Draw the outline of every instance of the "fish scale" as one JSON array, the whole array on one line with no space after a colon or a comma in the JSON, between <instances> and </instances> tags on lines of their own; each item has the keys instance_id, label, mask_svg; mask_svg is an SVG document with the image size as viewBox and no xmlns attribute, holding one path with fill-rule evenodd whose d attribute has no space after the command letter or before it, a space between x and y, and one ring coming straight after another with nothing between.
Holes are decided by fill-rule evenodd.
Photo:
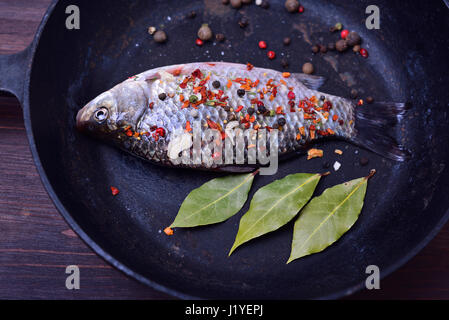
<instances>
[{"instance_id":1,"label":"fish scale","mask_svg":"<svg viewBox=\"0 0 449 320\"><path fill-rule=\"evenodd\" d=\"M179 164L174 161L173 153L177 156L183 152L193 153L193 146L183 140L182 135L191 135L186 130L188 123L192 126L196 122L200 123L202 141L201 148L203 152L213 152L212 147L205 141L207 129L214 128L224 132L229 123L242 129L268 129L267 141L273 128L278 130L277 144L280 155L303 149L314 140L330 136L342 138L359 144L363 143L358 130L366 125L369 131L376 127L376 115L371 119L361 116L357 118L357 108L351 100L319 92L318 87L323 83L323 78L304 74L291 74L239 64L215 62L213 63L196 63L163 67L144 72L129 79L96 98L82 109L77 116L78 127L89 127L90 133L113 142L120 147L142 158L165 165L212 169L222 169L236 167L235 161L231 164L219 164L206 161L196 164ZM388 149L388 145L382 146L380 151L374 147L376 131L373 136L366 141L369 147L378 153L383 152L387 155L399 157L399 152L396 145L390 146L393 150ZM258 104L263 104L267 111L264 115L259 112L254 113L254 121L246 121L249 107L258 110ZM403 104L385 104L378 105L380 109L389 107L399 112L392 112L395 117L403 111ZM99 109L108 111L108 119L100 123L94 118ZM243 97L238 94L239 88L245 90ZM285 125L279 126L280 118L285 119ZM212 86L217 80L220 84L219 89ZM245 139L248 146L256 141ZM224 152L218 155L224 162ZM165 94L165 99L159 99L160 94ZM245 149L245 162L249 151ZM294 103L292 113L290 101ZM294 93L294 100L289 94Z\"/></svg>"}]
</instances>

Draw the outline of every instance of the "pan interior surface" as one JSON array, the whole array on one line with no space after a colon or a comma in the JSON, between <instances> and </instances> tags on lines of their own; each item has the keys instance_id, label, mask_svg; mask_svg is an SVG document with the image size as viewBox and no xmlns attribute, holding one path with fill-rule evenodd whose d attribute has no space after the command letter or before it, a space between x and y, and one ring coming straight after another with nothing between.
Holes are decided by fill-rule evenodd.
<instances>
[{"instance_id":1,"label":"pan interior surface","mask_svg":"<svg viewBox=\"0 0 449 320\"><path fill-rule=\"evenodd\" d=\"M348 294L361 287L366 277L366 267L373 264L379 266L382 273L391 270L412 253L426 240L446 214L449 172L447 168L449 148L442 148L449 139L447 103L449 95L442 81L449 66L442 48L447 48L449 27L444 4L418 4L411 9L386 1L378 1L382 17L381 30L369 30L364 26L365 8L371 3L362 1L345 5L337 1L301 1L307 11L303 14L287 14L281 1L272 1L269 11L252 4L238 11L215 0L193 1L113 1L71 1L81 7L81 30L65 30L65 2L58 3L42 33L35 54L29 89L30 117L37 153L54 194L59 200L63 214L68 215L89 238L87 242L96 244L114 259L114 264L145 283L156 283L169 292L181 297L253 299L262 298L328 298ZM96 96L133 75L159 66L200 61L250 62L256 66L280 70L282 56L290 61L289 72L299 72L303 63L310 61L315 65L316 74L327 77L323 92L348 97L353 87L363 96L372 96L379 101L411 101L413 106L397 130L402 142L411 153L411 159L402 163L390 161L359 147L340 141L330 141L316 145L324 150L325 159L307 161L305 157L298 157L281 163L277 175L256 177L250 196L262 186L294 172L324 172L323 161L342 163L342 168L319 183L316 194L331 186L366 175L374 167L378 174L370 181L361 217L350 231L325 251L286 265L292 238L292 223L273 233L250 242L228 257L242 215L248 208L249 202L238 215L218 225L176 231L174 236L168 237L161 231L173 221L184 198L194 189L221 174L166 168L152 165L80 134L74 129L77 110ZM335 41L339 36L328 31L337 21L360 34L371 56L367 60L351 52L312 55L310 48L313 44ZM220 43L207 43L202 47L195 46L196 32L206 21L216 33L225 33L227 41ZM147 31L149 26L163 28L168 35L168 43L161 45L155 43ZM272 62L256 44L264 39L279 56ZM238 21L244 15L251 21L246 29L239 28ZM370 158L369 167L360 166L359 157ZM120 188L120 196L111 197L110 186ZM290 46L284 47L281 40L287 36L293 38ZM198 13L195 19L185 18L190 11ZM436 35L432 44L425 38L426 34ZM345 151L341 157L333 153L336 148Z\"/></svg>"}]
</instances>

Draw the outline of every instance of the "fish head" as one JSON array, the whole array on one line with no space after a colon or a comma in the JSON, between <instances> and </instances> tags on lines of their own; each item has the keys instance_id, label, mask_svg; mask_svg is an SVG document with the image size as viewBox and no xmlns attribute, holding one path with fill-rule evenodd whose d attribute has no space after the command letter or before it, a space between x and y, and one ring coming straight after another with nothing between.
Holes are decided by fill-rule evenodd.
<instances>
[{"instance_id":1,"label":"fish head","mask_svg":"<svg viewBox=\"0 0 449 320\"><path fill-rule=\"evenodd\" d=\"M78 113L76 119L76 126L79 131L101 138L109 138L118 137L125 127L131 127L135 129L148 104L147 99L142 87L132 82L125 82L108 91L103 93L84 106Z\"/></svg>"}]
</instances>

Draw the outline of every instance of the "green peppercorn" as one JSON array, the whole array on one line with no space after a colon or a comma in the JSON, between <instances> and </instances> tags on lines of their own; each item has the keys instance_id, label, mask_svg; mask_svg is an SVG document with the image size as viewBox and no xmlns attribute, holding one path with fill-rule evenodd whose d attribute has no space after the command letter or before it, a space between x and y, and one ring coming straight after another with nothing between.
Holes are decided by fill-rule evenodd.
<instances>
[{"instance_id":1,"label":"green peppercorn","mask_svg":"<svg viewBox=\"0 0 449 320\"><path fill-rule=\"evenodd\" d=\"M191 95L189 98L189 102L191 103L195 103L198 102L198 97L195 95Z\"/></svg>"}]
</instances>

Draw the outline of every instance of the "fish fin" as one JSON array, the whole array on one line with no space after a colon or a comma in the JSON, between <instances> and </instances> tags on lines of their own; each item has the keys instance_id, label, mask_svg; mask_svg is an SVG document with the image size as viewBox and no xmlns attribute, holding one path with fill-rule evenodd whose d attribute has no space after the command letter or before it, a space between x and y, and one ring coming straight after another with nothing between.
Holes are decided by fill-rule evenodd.
<instances>
[{"instance_id":1,"label":"fish fin","mask_svg":"<svg viewBox=\"0 0 449 320\"><path fill-rule=\"evenodd\" d=\"M355 143L387 158L397 161L405 161L409 156L408 152L398 143L398 134L396 133L403 117L410 105L409 103L375 102L374 104L356 107L354 107L355 113L355 126L356 134L354 140Z\"/></svg>"},{"instance_id":2,"label":"fish fin","mask_svg":"<svg viewBox=\"0 0 449 320\"><path fill-rule=\"evenodd\" d=\"M307 88L313 90L317 90L323 85L325 81L325 77L310 75L302 73L295 73L291 75L293 76L292 77L304 84Z\"/></svg>"}]
</instances>

